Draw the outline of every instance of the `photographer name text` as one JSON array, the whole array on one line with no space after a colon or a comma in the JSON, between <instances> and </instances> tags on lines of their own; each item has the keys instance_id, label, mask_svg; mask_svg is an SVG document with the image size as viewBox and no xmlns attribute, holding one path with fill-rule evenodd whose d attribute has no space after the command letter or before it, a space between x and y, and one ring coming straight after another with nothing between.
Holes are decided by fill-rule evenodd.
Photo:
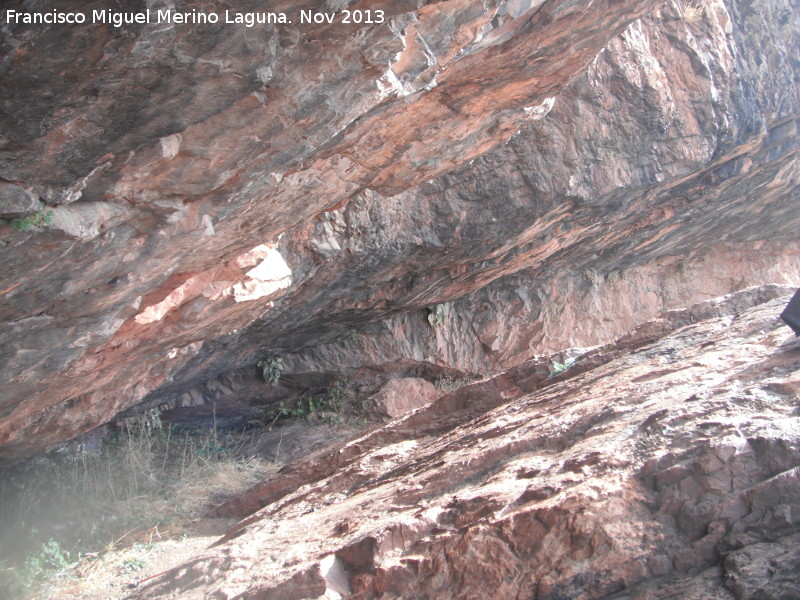
<instances>
[{"instance_id":1,"label":"photographer name text","mask_svg":"<svg viewBox=\"0 0 800 600\"><path fill-rule=\"evenodd\" d=\"M385 14L383 10L344 10L333 12L323 12L308 10L300 10L298 15L293 19L285 12L239 12L228 10L221 14L216 12L160 10L147 9L139 12L124 12L107 9L85 12L68 12L56 10L40 12L25 12L8 9L4 12L6 24L69 25L89 23L108 25L119 28L126 25L158 23L175 24L236 24L248 27L270 24L290 24L294 21L303 24L380 24L385 22Z\"/></svg>"}]
</instances>

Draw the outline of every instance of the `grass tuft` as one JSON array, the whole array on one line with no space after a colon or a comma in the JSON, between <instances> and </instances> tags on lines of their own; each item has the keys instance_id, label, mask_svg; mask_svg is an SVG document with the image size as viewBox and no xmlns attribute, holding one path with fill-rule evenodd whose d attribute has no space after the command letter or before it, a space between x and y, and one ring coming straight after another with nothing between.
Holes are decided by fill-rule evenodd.
<instances>
[{"instance_id":1,"label":"grass tuft","mask_svg":"<svg viewBox=\"0 0 800 600\"><path fill-rule=\"evenodd\" d=\"M696 22L703 18L704 14L704 9L702 5L696 4L686 4L683 9L683 20L687 22L692 23Z\"/></svg>"},{"instance_id":2,"label":"grass tuft","mask_svg":"<svg viewBox=\"0 0 800 600\"><path fill-rule=\"evenodd\" d=\"M181 533L186 525L206 512L210 506L225 500L262 479L271 466L261 458L241 456L241 449L249 439L248 435L220 434L215 430L189 430L162 426L157 414L151 412L125 421L117 433L106 439L100 451L90 453L78 443L71 443L53 452L0 472L0 591L17 598L29 597L49 578L63 572L83 556L102 553L123 546ZM132 563L126 567L134 571L138 565Z\"/></svg>"}]
</instances>

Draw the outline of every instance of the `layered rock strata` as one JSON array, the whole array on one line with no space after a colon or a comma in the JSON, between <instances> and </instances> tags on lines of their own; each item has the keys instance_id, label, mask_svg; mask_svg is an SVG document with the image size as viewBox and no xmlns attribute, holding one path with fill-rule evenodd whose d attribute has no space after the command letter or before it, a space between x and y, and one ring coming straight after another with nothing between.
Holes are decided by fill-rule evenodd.
<instances>
[{"instance_id":1,"label":"layered rock strata","mask_svg":"<svg viewBox=\"0 0 800 600\"><path fill-rule=\"evenodd\" d=\"M371 2L362 6L386 11L387 23L370 26L270 26L256 33L246 27L110 26L40 27L4 24L0 79L0 107L3 117L0 165L10 220L27 201L42 199L54 214L51 224L25 232L0 227L2 383L0 387L0 455L8 461L40 452L145 401L155 403L268 355L285 355L289 372L330 372L368 367L392 375L424 375L425 367L479 374L510 366L546 349L602 343L663 308L769 281L798 283L795 257L797 168L797 17L787 2L709 2L687 13L685 4L627 0L578 4L562 0L476 4L467 0L429 3ZM426 328L427 309L458 300L449 323L434 331ZM602 316L622 298L630 299L618 326ZM696 277L713 271L717 279L701 290ZM685 277L686 285L663 293L658 283L671 285Z\"/></svg>"},{"instance_id":2,"label":"layered rock strata","mask_svg":"<svg viewBox=\"0 0 800 600\"><path fill-rule=\"evenodd\" d=\"M243 516L259 508L203 554L145 585L136 598L308 598L317 597L382 598L534 598L538 600L674 598L735 600L792 598L800 594L798 539L800 516L800 349L791 330L776 318L792 290L774 287L753 289L664 315L581 357L571 369L550 378L548 360L534 360L445 395L428 406L354 440L292 464L219 512Z\"/></svg>"}]
</instances>

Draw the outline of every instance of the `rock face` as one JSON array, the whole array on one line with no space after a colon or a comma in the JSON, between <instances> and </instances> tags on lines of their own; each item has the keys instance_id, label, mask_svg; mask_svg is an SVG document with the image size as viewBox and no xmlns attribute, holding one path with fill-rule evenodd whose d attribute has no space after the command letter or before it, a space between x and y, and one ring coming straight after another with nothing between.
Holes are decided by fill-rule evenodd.
<instances>
[{"instance_id":1,"label":"rock face","mask_svg":"<svg viewBox=\"0 0 800 600\"><path fill-rule=\"evenodd\" d=\"M424 379L416 378L391 379L378 393L368 399L368 410L389 417L396 417L424 406L441 394L433 385Z\"/></svg>"},{"instance_id":2,"label":"rock face","mask_svg":"<svg viewBox=\"0 0 800 600\"><path fill-rule=\"evenodd\" d=\"M302 23L306 2L270 3L291 22L255 26L195 23L28 25L11 20L9 11L116 11L117 2L10 1L0 33L0 464L34 455L134 410L159 405L168 419L241 425L254 412L299 397L362 392L366 409L393 419L333 448L324 446L334 434L301 423L260 438L258 452L288 463L279 473L216 511L243 520L211 549L133 592L139 598L425 598L782 600L800 597L800 378L798 342L777 316L799 283L800 19L789 0L704 0L698 3L646 0L372 0L325 3L324 10L356 9L382 15L375 23ZM126 4L126 10L225 12L231 3L147 0ZM257 364L283 365L266 386ZM241 12L263 10L263 2L236 2ZM435 381L462 382L447 393Z\"/></svg>"},{"instance_id":3,"label":"rock face","mask_svg":"<svg viewBox=\"0 0 800 600\"><path fill-rule=\"evenodd\" d=\"M219 543L185 565L145 584L135 598L315 598L339 593L352 598L404 598L667 599L789 599L800 595L800 404L800 349L791 331L775 317L793 290L775 287L756 288L660 316L605 346L582 355L572 368L552 378L546 358L526 362L491 378L455 390L423 408L359 438L290 465L219 512L242 517L263 506L230 531Z\"/></svg>"},{"instance_id":4,"label":"rock face","mask_svg":"<svg viewBox=\"0 0 800 600\"><path fill-rule=\"evenodd\" d=\"M18 218L30 213L34 213L41 210L41 205L34 195L19 186L13 184L5 183L0 185L0 215L5 218Z\"/></svg>"},{"instance_id":5,"label":"rock face","mask_svg":"<svg viewBox=\"0 0 800 600\"><path fill-rule=\"evenodd\" d=\"M55 216L50 224L21 232L1 226L0 458L13 460L45 450L140 404L170 401L270 355L284 356L288 375L380 372L391 377L491 373L555 349L604 343L660 311L763 282L799 283L797 238L798 22L789 2L708 2L699 7L631 0L578 3L562 0L475 3L465 0L427 3L376 0L361 7L385 12L384 24L224 26L140 25L2 26L0 176L5 187L44 201ZM449 306L448 318L434 326L426 317L440 305ZM279 9L296 16L302 6L287 1ZM208 2L201 8L223 11L224 5Z\"/></svg>"}]
</instances>

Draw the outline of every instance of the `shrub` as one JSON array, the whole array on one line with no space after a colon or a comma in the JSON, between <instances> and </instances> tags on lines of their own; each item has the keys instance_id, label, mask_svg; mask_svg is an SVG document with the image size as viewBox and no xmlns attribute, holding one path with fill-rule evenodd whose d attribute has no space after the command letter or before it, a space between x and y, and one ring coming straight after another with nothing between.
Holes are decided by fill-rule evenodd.
<instances>
[{"instance_id":1,"label":"shrub","mask_svg":"<svg viewBox=\"0 0 800 600\"><path fill-rule=\"evenodd\" d=\"M277 355L258 362L256 365L262 369L262 375L265 382L270 383L274 386L278 386L284 366L283 359Z\"/></svg>"},{"instance_id":2,"label":"shrub","mask_svg":"<svg viewBox=\"0 0 800 600\"><path fill-rule=\"evenodd\" d=\"M100 452L88 452L79 443L71 443L47 455L26 461L0 473L0 590L11 590L11 597L23 599L41 582L66 569L72 558L87 552L94 553L120 545L121 539L133 544L136 534L159 528L166 535L165 527L176 535L184 525L206 511L209 504L223 501L261 479L268 468L263 459L241 456L240 450L252 440L249 434L221 434L215 429L191 430L162 424L159 412L155 409L123 421L117 433L106 438ZM135 570L137 565L132 563L128 567Z\"/></svg>"},{"instance_id":3,"label":"shrub","mask_svg":"<svg viewBox=\"0 0 800 600\"><path fill-rule=\"evenodd\" d=\"M14 219L11 220L10 225L14 230L22 232L41 227L51 223L54 217L54 212L51 210L45 210L46 206L42 201L40 211L32 215Z\"/></svg>"},{"instance_id":4,"label":"shrub","mask_svg":"<svg viewBox=\"0 0 800 600\"><path fill-rule=\"evenodd\" d=\"M551 370L550 377L555 377L566 371L570 368L577 362L577 358L567 358L564 363L554 362Z\"/></svg>"}]
</instances>

